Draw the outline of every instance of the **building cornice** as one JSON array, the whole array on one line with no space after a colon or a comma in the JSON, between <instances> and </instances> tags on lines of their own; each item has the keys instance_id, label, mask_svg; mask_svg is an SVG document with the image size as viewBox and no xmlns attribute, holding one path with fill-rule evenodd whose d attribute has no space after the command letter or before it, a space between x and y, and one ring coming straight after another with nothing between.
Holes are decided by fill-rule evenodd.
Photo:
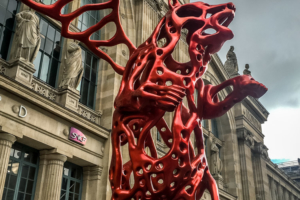
<instances>
[{"instance_id":1,"label":"building cornice","mask_svg":"<svg viewBox=\"0 0 300 200\"><path fill-rule=\"evenodd\" d=\"M52 101L40 94L16 81L9 78L3 75L0 75L0 88L8 91L22 98L23 99L28 101L58 116L72 123L76 124L89 131L95 135L99 136L107 140L110 133L109 130L86 119L77 113L67 108L63 107L57 103Z\"/></svg>"}]
</instances>

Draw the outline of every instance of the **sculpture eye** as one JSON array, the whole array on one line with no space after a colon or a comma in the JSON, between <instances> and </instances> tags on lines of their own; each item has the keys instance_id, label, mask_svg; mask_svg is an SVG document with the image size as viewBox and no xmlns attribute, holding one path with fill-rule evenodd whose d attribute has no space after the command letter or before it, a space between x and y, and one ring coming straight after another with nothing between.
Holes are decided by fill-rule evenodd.
<instances>
[{"instance_id":1,"label":"sculpture eye","mask_svg":"<svg viewBox=\"0 0 300 200\"><path fill-rule=\"evenodd\" d=\"M188 6L183 6L177 10L176 14L180 17L199 17L201 16L203 12L202 9L192 5L186 5Z\"/></svg>"}]
</instances>

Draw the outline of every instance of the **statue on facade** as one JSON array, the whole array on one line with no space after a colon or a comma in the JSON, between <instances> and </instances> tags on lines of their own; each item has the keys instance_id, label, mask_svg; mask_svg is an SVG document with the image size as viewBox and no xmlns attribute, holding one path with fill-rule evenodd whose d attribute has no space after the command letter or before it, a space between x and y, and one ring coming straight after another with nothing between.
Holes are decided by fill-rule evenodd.
<instances>
[{"instance_id":1,"label":"statue on facade","mask_svg":"<svg viewBox=\"0 0 300 200\"><path fill-rule=\"evenodd\" d=\"M251 71L248 69L250 68L248 63L247 65L246 63L245 68L243 72L244 75L251 75Z\"/></svg>"},{"instance_id":2,"label":"statue on facade","mask_svg":"<svg viewBox=\"0 0 300 200\"><path fill-rule=\"evenodd\" d=\"M209 159L210 157L209 163L210 171L212 175L220 175L223 165L222 167L222 162L220 158L219 152L219 148L216 143L216 139L210 137L208 140L208 147L210 151L206 153L209 153Z\"/></svg>"},{"instance_id":3,"label":"statue on facade","mask_svg":"<svg viewBox=\"0 0 300 200\"><path fill-rule=\"evenodd\" d=\"M228 27L234 17L236 7L231 3L212 5L196 2L182 5L178 0L169 0L169 9L168 14L162 18L153 32L147 40L137 48L129 39L122 28L119 15L120 0L113 0L88 7L84 6L67 15L59 15L59 11L70 1L59 0L53 5L42 5L32 0L21 0L26 4L41 12L46 14L62 23L62 36L81 41L94 53L108 62L117 73L123 76L118 93L114 102L114 109L111 134L112 150L111 163L108 177L110 182L112 193L112 199L117 200L133 199L150 200L162 199L187 200L200 199L206 189L210 192L212 200L219 200L218 187L209 170L204 148L201 120L206 119L212 119L222 116L237 103L241 101L249 95L255 98L259 98L267 92L267 88L248 75L242 75L229 79L218 85L205 85L202 78L207 69L212 54L216 53L222 46L224 42L233 38L233 33ZM71 22L90 8L100 10L111 8L113 16L109 18L105 17L97 24L82 32L71 32L69 28ZM101 46L114 46L122 43L128 47L130 54L129 59L125 67L121 66L107 54L101 50ZM180 63L173 59L172 54L181 37L181 31L184 27L188 30L187 39L189 50L190 62ZM108 40L91 40L90 36L112 20L116 24L117 30L115 36ZM156 127L160 131L162 139L170 150L164 157L158 157L158 151L151 135L151 129ZM231 85L233 91L222 101L216 99L218 92ZM168 125L163 116L168 112L174 112L172 126ZM125 162L121 152L124 145L128 147L130 160ZM214 172L220 172L222 168L217 156ZM195 154L191 139L193 132L195 136L197 152ZM164 47L159 47L157 43L161 38L167 38ZM218 31L213 34L203 34L209 27ZM134 185L130 187L130 177L134 178ZM147 155L145 151L148 147L152 156ZM212 13L212 17L205 17L208 12ZM197 92L197 100L194 99L195 88ZM188 106L182 104L185 97Z\"/></svg>"},{"instance_id":4,"label":"statue on facade","mask_svg":"<svg viewBox=\"0 0 300 200\"><path fill-rule=\"evenodd\" d=\"M63 77L61 83L60 82L59 88L69 87L70 88L76 89L78 85L79 85L83 75L84 67L83 69L82 58L82 51L79 45L78 46L79 41L73 41L68 44L67 50L65 54L63 62L64 68Z\"/></svg>"},{"instance_id":5,"label":"statue on facade","mask_svg":"<svg viewBox=\"0 0 300 200\"><path fill-rule=\"evenodd\" d=\"M31 63L33 63L33 62L36 57L40 47L41 41L40 35L39 20L34 10L30 9L31 10L26 10L21 12L16 15L16 33L15 40L16 40L15 44L12 48L12 57L13 59L17 59L22 58Z\"/></svg>"},{"instance_id":6,"label":"statue on facade","mask_svg":"<svg viewBox=\"0 0 300 200\"><path fill-rule=\"evenodd\" d=\"M234 51L234 46L231 46L226 56L226 60L227 59L224 65L224 66L226 70L229 74L230 76L234 76L239 75L238 73L239 67L238 69L238 64L236 55Z\"/></svg>"}]
</instances>

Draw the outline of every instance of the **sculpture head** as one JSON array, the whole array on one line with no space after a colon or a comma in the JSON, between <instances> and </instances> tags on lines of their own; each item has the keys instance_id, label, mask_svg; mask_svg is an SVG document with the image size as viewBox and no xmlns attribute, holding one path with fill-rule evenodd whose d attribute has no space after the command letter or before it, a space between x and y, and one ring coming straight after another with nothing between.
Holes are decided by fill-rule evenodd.
<instances>
[{"instance_id":1,"label":"sculpture head","mask_svg":"<svg viewBox=\"0 0 300 200\"><path fill-rule=\"evenodd\" d=\"M160 22L148 40L138 48L138 54L132 56L126 67L128 71L123 79L125 81L129 80L130 87L137 89L140 85L142 90L147 90L146 92L156 95L169 96L173 96L160 102L158 97L149 104L150 95L145 95L146 101L139 99L139 104L143 107L151 109L152 105L160 107L165 110L172 111L180 102L182 97L181 93L183 91L193 94L195 86L195 82L201 77L206 70L207 66L212 54L216 53L223 46L224 42L233 38L233 33L228 27L234 16L235 10L235 6L231 3L216 5L210 5L200 2L191 3L182 5L177 1L174 3L169 2L170 9L164 18ZM188 50L190 58L190 62L184 63L178 63L173 59L172 54L183 33L187 32L186 39L188 46ZM167 94L171 89L182 91L175 94ZM148 84L155 84L160 86L160 88L154 88ZM160 40L166 41L163 46L158 45ZM208 33L209 30L213 30L213 33Z\"/></svg>"}]
</instances>

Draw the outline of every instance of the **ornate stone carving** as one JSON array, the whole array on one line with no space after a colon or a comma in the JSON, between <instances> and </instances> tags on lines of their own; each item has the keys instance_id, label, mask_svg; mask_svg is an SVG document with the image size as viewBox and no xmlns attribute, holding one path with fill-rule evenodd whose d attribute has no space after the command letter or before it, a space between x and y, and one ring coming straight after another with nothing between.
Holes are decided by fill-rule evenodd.
<instances>
[{"instance_id":1,"label":"ornate stone carving","mask_svg":"<svg viewBox=\"0 0 300 200\"><path fill-rule=\"evenodd\" d=\"M0 63L0 74L5 74L6 68L2 65Z\"/></svg>"},{"instance_id":2,"label":"ornate stone carving","mask_svg":"<svg viewBox=\"0 0 300 200\"><path fill-rule=\"evenodd\" d=\"M22 58L27 61L31 63L33 63L33 62L36 57L40 47L41 41L40 37L39 18L35 15L35 11L33 10L26 10L21 12L16 15L16 22L17 20L15 42L13 43L12 50L12 56L10 56L14 59L18 59Z\"/></svg>"},{"instance_id":3,"label":"ornate stone carving","mask_svg":"<svg viewBox=\"0 0 300 200\"><path fill-rule=\"evenodd\" d=\"M251 114L249 110L245 109L243 113L244 113L245 116L257 129L261 131L261 129L260 122Z\"/></svg>"},{"instance_id":4,"label":"ornate stone carving","mask_svg":"<svg viewBox=\"0 0 300 200\"><path fill-rule=\"evenodd\" d=\"M231 46L229 51L228 52L226 56L227 59L224 65L224 66L226 70L229 74L230 76L234 76L239 75L238 72L239 69L238 66L236 54L234 52L234 46Z\"/></svg>"},{"instance_id":5,"label":"ornate stone carving","mask_svg":"<svg viewBox=\"0 0 300 200\"><path fill-rule=\"evenodd\" d=\"M245 68L243 72L244 75L251 75L251 71L249 69L250 67L248 63L247 65L246 63Z\"/></svg>"},{"instance_id":6,"label":"ornate stone carving","mask_svg":"<svg viewBox=\"0 0 300 200\"><path fill-rule=\"evenodd\" d=\"M207 144L210 151L209 153L210 157L209 163L210 169L211 174L214 175L219 175L221 173L222 169L222 162L219 156L219 147L217 146L216 139L211 137L209 137L208 142L208 144Z\"/></svg>"},{"instance_id":7,"label":"ornate stone carving","mask_svg":"<svg viewBox=\"0 0 300 200\"><path fill-rule=\"evenodd\" d=\"M260 142L261 143L256 143L254 147L254 152L259 155L261 156L266 160L270 160L268 154L268 149L264 144Z\"/></svg>"},{"instance_id":8,"label":"ornate stone carving","mask_svg":"<svg viewBox=\"0 0 300 200\"><path fill-rule=\"evenodd\" d=\"M63 78L59 86L59 88L63 88L67 87L71 88L76 89L80 82L82 78L83 73L82 56L81 57L82 52L81 48L79 46L77 41L75 42L71 42L68 44L67 51L66 51L63 63L64 65L64 69Z\"/></svg>"},{"instance_id":9,"label":"ornate stone carving","mask_svg":"<svg viewBox=\"0 0 300 200\"><path fill-rule=\"evenodd\" d=\"M245 129L240 129L242 130L238 130L237 135L238 135L238 139L245 142L250 148L253 148L254 147L254 143L253 134Z\"/></svg>"},{"instance_id":10,"label":"ornate stone carving","mask_svg":"<svg viewBox=\"0 0 300 200\"><path fill-rule=\"evenodd\" d=\"M46 97L53 101L55 101L57 97L57 91L53 88L52 88L49 86L43 83L36 79L33 79L32 84L31 82L31 87L33 90Z\"/></svg>"}]
</instances>

